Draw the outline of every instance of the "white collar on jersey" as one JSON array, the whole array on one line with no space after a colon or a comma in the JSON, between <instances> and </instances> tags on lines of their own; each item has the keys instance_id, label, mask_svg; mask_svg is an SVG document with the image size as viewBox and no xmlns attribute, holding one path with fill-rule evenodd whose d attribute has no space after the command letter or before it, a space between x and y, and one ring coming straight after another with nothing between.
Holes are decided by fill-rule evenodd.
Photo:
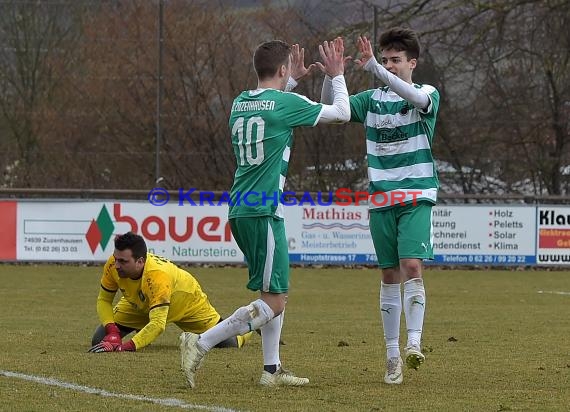
<instances>
[{"instance_id":1,"label":"white collar on jersey","mask_svg":"<svg viewBox=\"0 0 570 412\"><path fill-rule=\"evenodd\" d=\"M250 96L254 96L258 95L267 90L275 90L277 89L267 88L260 88L253 90L249 90L248 92Z\"/></svg>"}]
</instances>

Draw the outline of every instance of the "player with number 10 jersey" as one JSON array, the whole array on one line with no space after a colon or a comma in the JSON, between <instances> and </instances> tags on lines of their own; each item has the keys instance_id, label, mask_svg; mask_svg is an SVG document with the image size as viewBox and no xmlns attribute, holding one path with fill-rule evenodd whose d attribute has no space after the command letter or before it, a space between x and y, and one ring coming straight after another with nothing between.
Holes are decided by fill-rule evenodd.
<instances>
[{"instance_id":1,"label":"player with number 10 jersey","mask_svg":"<svg viewBox=\"0 0 570 412\"><path fill-rule=\"evenodd\" d=\"M286 178L290 153L293 139L293 128L301 126L316 126L324 106L295 93L271 89L256 89L242 92L233 102L229 123L233 148L237 161L237 168L234 183L231 189L230 218L241 217L268 216L283 218L283 207L280 201Z\"/></svg>"},{"instance_id":2,"label":"player with number 10 jersey","mask_svg":"<svg viewBox=\"0 0 570 412\"><path fill-rule=\"evenodd\" d=\"M262 336L263 368L260 384L266 386L303 386L309 383L309 379L296 376L281 367L279 344L289 286L289 262L282 207L279 202L285 183L293 136L292 129L301 126L314 126L318 123L341 123L351 119L344 73L344 47L342 39L338 38L333 43L324 42L319 51L324 63L316 62L317 66L331 77L334 97L332 105L319 104L294 93L286 92L290 77L299 79L309 72L303 63L304 49L276 40L262 43L255 51L253 61L258 79L257 89L242 92L233 102L229 122L233 147L236 158L237 168L230 194L231 198L229 216L231 231L247 262L249 273L248 289L261 292L259 298L244 306L239 307L230 317L202 334L184 333L181 337L182 368L191 387L195 387L195 375L206 353L220 340L259 328Z\"/></svg>"}]
</instances>

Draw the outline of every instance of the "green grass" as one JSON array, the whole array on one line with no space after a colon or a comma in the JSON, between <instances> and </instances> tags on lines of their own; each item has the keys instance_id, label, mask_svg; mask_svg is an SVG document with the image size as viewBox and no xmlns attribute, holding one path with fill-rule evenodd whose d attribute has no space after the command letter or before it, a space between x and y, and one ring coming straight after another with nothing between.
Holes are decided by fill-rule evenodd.
<instances>
[{"instance_id":1,"label":"green grass","mask_svg":"<svg viewBox=\"0 0 570 412\"><path fill-rule=\"evenodd\" d=\"M418 371L406 371L402 386L383 385L385 353L378 307L379 270L369 269L293 269L281 351L283 365L312 380L308 387L271 390L257 385L262 365L260 338L255 335L244 349L213 350L197 376L197 389L187 389L179 368L178 329L173 325L152 345L136 353L87 354L91 335L97 324L95 302L99 287L100 267L41 265L0 265L0 301L2 305L0 351L0 370L49 378L123 394L144 395L156 398L176 398L190 404L215 406L246 411L566 411L570 402L570 320L570 295L541 294L537 291L570 291L570 273L542 271L492 271L426 270L427 308L423 340L426 362ZM178 408L156 405L138 400L114 399L0 375L0 410L29 411L98 411L102 410L171 411ZM246 269L227 268L190 268L223 316L257 297L245 289Z\"/></svg>"}]
</instances>

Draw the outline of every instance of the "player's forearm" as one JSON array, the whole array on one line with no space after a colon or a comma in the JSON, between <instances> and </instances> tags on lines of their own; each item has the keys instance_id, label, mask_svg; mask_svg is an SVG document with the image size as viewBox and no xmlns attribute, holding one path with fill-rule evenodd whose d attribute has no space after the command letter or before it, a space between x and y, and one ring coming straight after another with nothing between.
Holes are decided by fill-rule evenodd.
<instances>
[{"instance_id":1,"label":"player's forearm","mask_svg":"<svg viewBox=\"0 0 570 412\"><path fill-rule=\"evenodd\" d=\"M333 78L331 82L334 96L332 105L323 104L323 109L318 123L342 123L350 121L350 108L348 92L345 80L344 75L338 75Z\"/></svg>"},{"instance_id":2,"label":"player's forearm","mask_svg":"<svg viewBox=\"0 0 570 412\"><path fill-rule=\"evenodd\" d=\"M329 105L333 103L334 99L334 94L331 77L327 75L325 75L323 82L321 93L321 98L320 102L324 104L328 104Z\"/></svg>"},{"instance_id":3,"label":"player's forearm","mask_svg":"<svg viewBox=\"0 0 570 412\"><path fill-rule=\"evenodd\" d=\"M424 92L401 79L397 76L391 73L378 63L373 56L364 66L364 69L371 72L392 90L402 98L421 110L428 108L430 101L429 96Z\"/></svg>"},{"instance_id":4,"label":"player's forearm","mask_svg":"<svg viewBox=\"0 0 570 412\"><path fill-rule=\"evenodd\" d=\"M137 350L141 349L151 343L163 333L166 327L169 306L160 306L152 309L149 313L149 323L132 338Z\"/></svg>"},{"instance_id":5,"label":"player's forearm","mask_svg":"<svg viewBox=\"0 0 570 412\"><path fill-rule=\"evenodd\" d=\"M103 289L101 289L98 296L96 306L99 319L102 325L106 325L114 322L112 302L116 292L109 292Z\"/></svg>"}]
</instances>

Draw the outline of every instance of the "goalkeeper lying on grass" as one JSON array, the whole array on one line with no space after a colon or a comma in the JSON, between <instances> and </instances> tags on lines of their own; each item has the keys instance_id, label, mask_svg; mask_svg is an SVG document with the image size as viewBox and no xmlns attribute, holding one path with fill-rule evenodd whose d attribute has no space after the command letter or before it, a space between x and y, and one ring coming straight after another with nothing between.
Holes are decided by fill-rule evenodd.
<instances>
[{"instance_id":1,"label":"goalkeeper lying on grass","mask_svg":"<svg viewBox=\"0 0 570 412\"><path fill-rule=\"evenodd\" d=\"M136 234L129 232L115 238L115 251L105 264L101 281L101 287L97 301L97 311L101 324L96 330L92 338L92 346L88 352L136 351L148 345L163 333L168 323L174 323L185 332L202 333L211 328L223 319L209 301L197 280L190 274L166 259L147 252L147 247L143 238ZM245 335L227 339L216 347L240 347L252 336L250 332ZM118 289L123 295L113 309L112 303ZM122 339L132 331L137 331L131 339L123 343Z\"/></svg>"}]
</instances>

